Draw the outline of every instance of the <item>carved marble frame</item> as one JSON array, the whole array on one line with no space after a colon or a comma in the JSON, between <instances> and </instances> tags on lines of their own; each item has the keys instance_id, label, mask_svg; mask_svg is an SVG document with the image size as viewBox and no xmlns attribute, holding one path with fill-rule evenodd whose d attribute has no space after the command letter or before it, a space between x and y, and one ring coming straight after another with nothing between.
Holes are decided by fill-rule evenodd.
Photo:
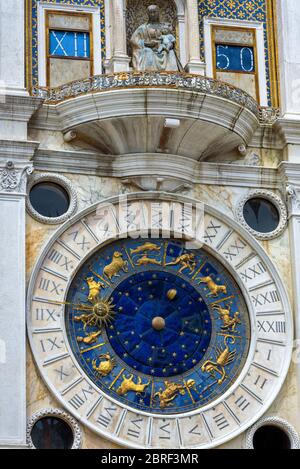
<instances>
[{"instance_id":1,"label":"carved marble frame","mask_svg":"<svg viewBox=\"0 0 300 469\"><path fill-rule=\"evenodd\" d=\"M71 429L73 434L73 444L71 449L74 450L81 449L82 445L82 431L79 425L75 419L70 415L66 412L60 409L49 408L45 409L42 409L35 413L28 419L26 432L27 442L30 449L36 449L33 443L31 436L31 432L35 424L41 419L47 417L52 417L60 419L67 423Z\"/></svg>"},{"instance_id":2,"label":"carved marble frame","mask_svg":"<svg viewBox=\"0 0 300 469\"><path fill-rule=\"evenodd\" d=\"M266 411L274 401L286 378L290 363L292 351L293 324L291 310L287 293L276 268L260 244L235 221L210 205L205 204L205 212L223 222L231 228L247 242L263 260L278 290L286 316L286 331L285 358L282 372L278 376L277 383L259 411L247 422L245 430L255 423ZM246 292L246 287L242 284L241 279L228 261L224 264L224 258L212 248L208 247L208 251L215 255L225 266L238 284L243 294L250 313L253 335L250 346L248 358L243 371L234 385L217 401L209 404L208 409L216 407L237 389L247 374L257 346L258 334L255 330L254 321L254 307L250 302L250 298ZM33 290L39 274L39 270L49 249L60 237L71 226L89 215L99 207L98 202L79 213L69 222L58 229L44 247L33 271L28 290L28 303L27 310L29 315L32 298ZM76 412L62 399L59 391L53 387L38 364L42 377L50 392L54 394L57 399L88 428L113 442L128 448L143 448L137 444L119 439L115 434L104 432L101 428L101 434L93 423L89 422ZM172 194L149 191L145 193L133 193L128 196L129 202L152 200L195 204L200 203L196 199ZM218 438L218 446L242 433L243 428L239 427L229 435ZM99 243L93 250L85 254L72 274L72 278L87 259L99 247ZM29 340L35 356L35 351L30 317L28 315L28 330ZM100 206L113 205L119 202L119 197L111 197L101 202ZM139 414L153 418L164 418L160 415L148 414L140 410ZM125 405L119 403L110 397L111 402L128 410L133 410ZM216 442L212 441L200 448L212 448L216 446ZM167 415L171 419L185 418L187 414L179 414L175 416ZM72 358L73 354L67 343L68 354ZM84 377L88 384L93 385L89 378ZM197 414L198 410L188 414L190 416ZM106 239L104 243L108 243L111 239ZM39 363L37 355L35 363ZM68 289L71 280L65 288ZM207 411L206 406L201 411ZM124 233L119 234L122 238Z\"/></svg>"},{"instance_id":3,"label":"carved marble frame","mask_svg":"<svg viewBox=\"0 0 300 469\"><path fill-rule=\"evenodd\" d=\"M247 431L245 445L246 449L254 449L253 443L253 439L256 432L259 428L266 426L274 426L279 428L284 431L289 438L291 445L291 449L300 449L300 439L298 434L293 426L287 421L281 418L276 416L271 415L265 417L261 419Z\"/></svg>"},{"instance_id":4,"label":"carved marble frame","mask_svg":"<svg viewBox=\"0 0 300 469\"><path fill-rule=\"evenodd\" d=\"M273 239L281 235L284 230L286 229L288 220L288 215L286 206L280 196L271 191L263 189L256 189L249 192L245 196L240 199L237 205L235 215L236 220L250 233L256 238L260 240L268 240ZM271 232L267 233L262 233L255 230L251 228L245 220L243 212L246 202L255 197L268 200L275 205L278 211L280 220L278 225L276 229Z\"/></svg>"},{"instance_id":5,"label":"carved marble frame","mask_svg":"<svg viewBox=\"0 0 300 469\"><path fill-rule=\"evenodd\" d=\"M50 173L44 173L40 174L36 174L32 177L30 179L27 185L27 189L26 208L27 212L36 220L41 223L53 225L57 225L63 223L72 217L75 213L77 209L78 205L78 200L77 193L73 185L70 180L65 177L61 175ZM43 216L36 211L31 204L29 196L31 188L37 184L42 182L51 182L56 184L60 186L67 191L70 201L69 208L67 212L59 217L52 218Z\"/></svg>"}]
</instances>

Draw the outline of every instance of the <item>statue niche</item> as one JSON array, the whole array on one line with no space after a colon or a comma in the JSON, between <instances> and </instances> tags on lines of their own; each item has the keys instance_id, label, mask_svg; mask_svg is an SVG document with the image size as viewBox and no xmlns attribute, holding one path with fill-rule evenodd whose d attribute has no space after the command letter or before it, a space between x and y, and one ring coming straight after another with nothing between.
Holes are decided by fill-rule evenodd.
<instances>
[{"instance_id":1,"label":"statue niche","mask_svg":"<svg viewBox=\"0 0 300 469\"><path fill-rule=\"evenodd\" d=\"M173 2L168 2L167 8L161 8L157 5L150 5L146 9L146 2L138 2L140 4L139 11L144 13L138 15L132 16L132 12L129 6L127 10L127 34L129 37L129 42L132 59L132 65L135 71L177 71L182 69L176 50L176 40L175 36L176 32L176 10ZM134 23L129 21L130 18L135 20ZM132 6L133 2L127 2ZM164 17L164 23L160 20ZM166 3L163 0L162 4ZM141 3L143 4L141 9Z\"/></svg>"}]
</instances>

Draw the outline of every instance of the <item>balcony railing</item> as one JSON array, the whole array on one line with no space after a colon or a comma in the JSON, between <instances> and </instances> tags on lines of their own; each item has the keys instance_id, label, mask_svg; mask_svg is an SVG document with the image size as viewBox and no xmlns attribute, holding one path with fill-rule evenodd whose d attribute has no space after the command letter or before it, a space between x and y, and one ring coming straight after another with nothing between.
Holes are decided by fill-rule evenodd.
<instances>
[{"instance_id":1,"label":"balcony railing","mask_svg":"<svg viewBox=\"0 0 300 469\"><path fill-rule=\"evenodd\" d=\"M130 89L150 87L160 88L166 88L191 91L197 93L215 96L229 100L247 109L255 115L262 125L273 125L279 115L279 110L275 108L266 108L260 107L256 101L246 92L229 84L210 78L202 76L176 72L166 72L160 73L156 72L134 73L123 72L110 75L100 75L91 77L87 79L71 82L55 88L36 87L31 90L33 95L44 99L46 104L54 104L86 94L104 92L119 89Z\"/></svg>"}]
</instances>

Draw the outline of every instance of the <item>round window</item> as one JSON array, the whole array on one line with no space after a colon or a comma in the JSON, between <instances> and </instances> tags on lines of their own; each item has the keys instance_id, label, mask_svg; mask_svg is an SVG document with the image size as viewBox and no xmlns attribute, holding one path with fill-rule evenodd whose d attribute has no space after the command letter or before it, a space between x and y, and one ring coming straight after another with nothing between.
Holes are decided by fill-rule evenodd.
<instances>
[{"instance_id":1,"label":"round window","mask_svg":"<svg viewBox=\"0 0 300 469\"><path fill-rule=\"evenodd\" d=\"M70 204L70 198L68 192L64 188L57 184L50 182L42 182L38 183L31 188L29 195L30 202L34 210L41 215L45 217L52 218L57 218L63 215L68 212Z\"/></svg>"},{"instance_id":2,"label":"round window","mask_svg":"<svg viewBox=\"0 0 300 469\"><path fill-rule=\"evenodd\" d=\"M276 426L272 425L265 425L257 429L253 437L253 445L254 449L261 450L276 449L278 450L291 449L291 442L289 437L287 433L282 429Z\"/></svg>"},{"instance_id":3,"label":"round window","mask_svg":"<svg viewBox=\"0 0 300 469\"><path fill-rule=\"evenodd\" d=\"M70 427L64 420L57 418L49 416L41 419L36 422L33 427L31 433L31 439L33 444L36 449L71 449L73 445L74 439L73 431Z\"/></svg>"},{"instance_id":4,"label":"round window","mask_svg":"<svg viewBox=\"0 0 300 469\"><path fill-rule=\"evenodd\" d=\"M250 198L245 204L243 210L243 215L246 222L250 228L259 233L271 233L276 230L280 222L280 215L278 210L276 206L270 201L266 199L262 198Z\"/></svg>"}]
</instances>

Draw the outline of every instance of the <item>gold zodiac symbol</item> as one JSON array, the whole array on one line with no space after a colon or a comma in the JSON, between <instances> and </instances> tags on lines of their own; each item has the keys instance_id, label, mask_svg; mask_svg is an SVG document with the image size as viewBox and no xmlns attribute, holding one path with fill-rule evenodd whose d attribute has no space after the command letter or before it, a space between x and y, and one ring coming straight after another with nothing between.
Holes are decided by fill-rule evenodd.
<instances>
[{"instance_id":1,"label":"gold zodiac symbol","mask_svg":"<svg viewBox=\"0 0 300 469\"><path fill-rule=\"evenodd\" d=\"M134 375L130 375L129 379L128 377L127 379L125 375L123 375L123 381L122 383L117 390L117 394L121 396L125 396L128 392L132 391L139 394L144 392L147 386L148 387L150 383L150 380L147 384L142 384L142 380L139 376L138 378L138 382L136 384L134 381Z\"/></svg>"},{"instance_id":2,"label":"gold zodiac symbol","mask_svg":"<svg viewBox=\"0 0 300 469\"><path fill-rule=\"evenodd\" d=\"M143 253L150 251L160 251L161 247L155 244L150 243L148 242L141 246L140 246L135 249L131 249L131 255Z\"/></svg>"},{"instance_id":3,"label":"gold zodiac symbol","mask_svg":"<svg viewBox=\"0 0 300 469\"><path fill-rule=\"evenodd\" d=\"M241 320L239 318L239 312L234 313L234 317L231 317L231 310L229 306L226 307L229 309L224 309L220 307L222 306L216 305L212 305L213 309L217 311L220 316L220 317L223 322L222 330L230 330L231 332L235 332L236 326L239 324L241 324Z\"/></svg>"},{"instance_id":4,"label":"gold zodiac symbol","mask_svg":"<svg viewBox=\"0 0 300 469\"><path fill-rule=\"evenodd\" d=\"M119 273L121 270L126 273L128 272L128 262L123 259L122 255L123 254L119 252L115 252L113 256L113 259L111 263L105 267L103 271L105 275L105 276L109 278L110 281L114 277L120 277Z\"/></svg>"},{"instance_id":5,"label":"gold zodiac symbol","mask_svg":"<svg viewBox=\"0 0 300 469\"><path fill-rule=\"evenodd\" d=\"M111 358L110 354L104 354L100 356L99 355L99 360L103 360L104 361L100 361L99 365L97 365L97 359L93 360L92 365L93 365L93 369L98 372L101 376L108 376L112 371L115 368L116 364L115 359Z\"/></svg>"},{"instance_id":6,"label":"gold zodiac symbol","mask_svg":"<svg viewBox=\"0 0 300 469\"><path fill-rule=\"evenodd\" d=\"M181 267L178 272L182 273L184 270L189 269L191 274L195 271L196 265L195 255L191 253L189 255L188 253L180 256L174 261L166 264L166 266L172 266L181 265Z\"/></svg>"},{"instance_id":7,"label":"gold zodiac symbol","mask_svg":"<svg viewBox=\"0 0 300 469\"><path fill-rule=\"evenodd\" d=\"M155 259L148 258L147 255L144 255L143 257L139 259L136 263L137 266L150 265L161 265L161 262L160 262Z\"/></svg>"},{"instance_id":8,"label":"gold zodiac symbol","mask_svg":"<svg viewBox=\"0 0 300 469\"><path fill-rule=\"evenodd\" d=\"M88 301L92 303L95 303L99 298L100 292L102 288L105 288L105 285L101 282L96 282L93 277L90 277L86 279L89 289Z\"/></svg>"},{"instance_id":9,"label":"gold zodiac symbol","mask_svg":"<svg viewBox=\"0 0 300 469\"><path fill-rule=\"evenodd\" d=\"M80 316L75 317L74 320L76 322L83 322L85 331L87 327L97 327L101 328L103 324L105 325L111 322L115 314L114 310L113 299L109 300L100 300L93 306L91 314L84 314Z\"/></svg>"},{"instance_id":10,"label":"gold zodiac symbol","mask_svg":"<svg viewBox=\"0 0 300 469\"><path fill-rule=\"evenodd\" d=\"M220 294L227 294L227 287L224 285L218 285L214 282L212 278L208 276L209 277L204 277L200 279L200 283L206 283L208 288L210 291L210 293L206 296L212 296L216 297Z\"/></svg>"},{"instance_id":11,"label":"gold zodiac symbol","mask_svg":"<svg viewBox=\"0 0 300 469\"><path fill-rule=\"evenodd\" d=\"M101 331L96 332L92 333L86 337L77 337L77 341L80 343L84 343L85 344L90 345L96 342L101 333Z\"/></svg>"},{"instance_id":12,"label":"gold zodiac symbol","mask_svg":"<svg viewBox=\"0 0 300 469\"><path fill-rule=\"evenodd\" d=\"M172 405L172 403L178 395L178 394L183 395L185 394L187 388L189 389L193 388L196 384L194 380L189 380L186 382L186 386L176 383L174 383L167 381L164 382L165 388L165 390L161 390L158 392L154 394L154 398L158 397L160 402L160 407L163 408L167 407Z\"/></svg>"},{"instance_id":13,"label":"gold zodiac symbol","mask_svg":"<svg viewBox=\"0 0 300 469\"><path fill-rule=\"evenodd\" d=\"M233 362L236 354L236 350L230 352L227 342L230 338L234 344L235 339L227 335L224 339L225 349L223 350L217 347L216 354L216 361L209 360L204 363L202 367L202 372L210 373L213 378L216 378L216 373L221 377L217 380L219 385L223 383L226 377L225 367Z\"/></svg>"}]
</instances>

